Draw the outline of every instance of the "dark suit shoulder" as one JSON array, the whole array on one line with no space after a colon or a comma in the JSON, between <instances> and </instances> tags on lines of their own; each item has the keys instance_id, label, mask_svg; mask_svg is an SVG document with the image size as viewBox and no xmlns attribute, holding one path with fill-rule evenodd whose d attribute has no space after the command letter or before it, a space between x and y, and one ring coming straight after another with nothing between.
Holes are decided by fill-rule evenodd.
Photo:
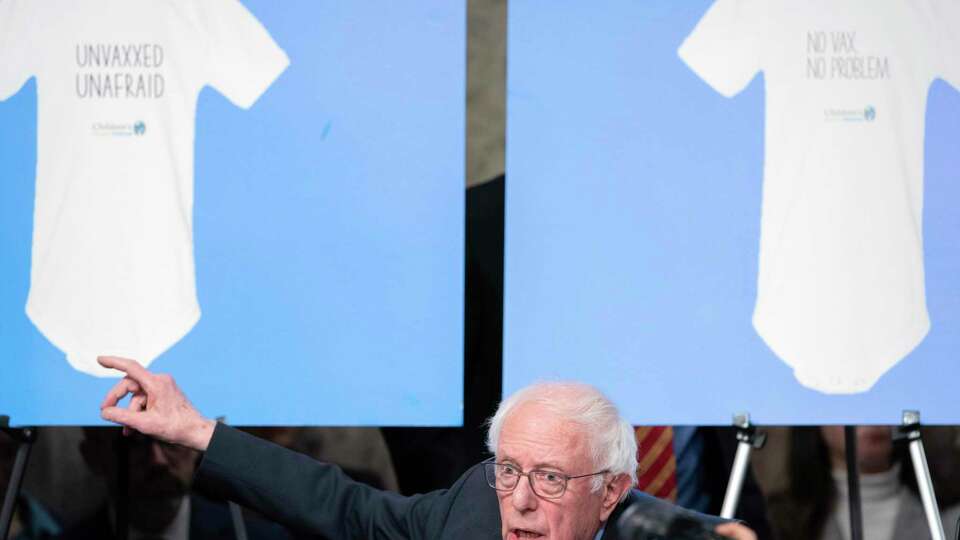
<instances>
[{"instance_id":1,"label":"dark suit shoulder","mask_svg":"<svg viewBox=\"0 0 960 540\"><path fill-rule=\"evenodd\" d=\"M461 539L500 540L500 519L498 503L495 491L487 485L481 463L469 468L448 490L443 490L444 505L435 505L436 523L434 530L439 532L439 539Z\"/></svg>"},{"instance_id":2,"label":"dark suit shoulder","mask_svg":"<svg viewBox=\"0 0 960 540\"><path fill-rule=\"evenodd\" d=\"M214 497L233 500L299 532L323 535L330 538L372 539L376 538L437 540L460 538L499 538L499 518L495 494L485 483L481 467L473 467L448 489L407 497L379 490L352 480L334 465L326 464L223 425L218 425L197 472L195 484L199 490Z\"/></svg>"}]
</instances>

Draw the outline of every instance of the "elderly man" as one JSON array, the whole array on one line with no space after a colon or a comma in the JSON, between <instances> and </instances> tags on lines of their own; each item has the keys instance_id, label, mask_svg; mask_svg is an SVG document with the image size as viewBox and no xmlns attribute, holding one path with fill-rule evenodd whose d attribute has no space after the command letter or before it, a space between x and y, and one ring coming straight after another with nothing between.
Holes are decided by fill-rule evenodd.
<instances>
[{"instance_id":1,"label":"elderly man","mask_svg":"<svg viewBox=\"0 0 960 540\"><path fill-rule=\"evenodd\" d=\"M203 418L192 406L169 376L152 374L133 361L103 356L100 363L128 374L107 395L100 409L103 418L148 435L204 452L195 483L197 488L233 499L295 529L332 538L402 538L432 540L467 540L472 539L615 540L624 538L617 529L617 515L643 496L629 489L635 480L636 458L633 430L606 398L590 386L567 383L551 383L531 386L504 400L491 422L488 445L497 458L472 467L449 489L406 498L349 481L335 466L326 465ZM737 539L754 540L753 532L739 523L720 523L715 532ZM127 408L116 406L128 393L133 395ZM667 504L643 499L646 505Z\"/></svg>"}]
</instances>

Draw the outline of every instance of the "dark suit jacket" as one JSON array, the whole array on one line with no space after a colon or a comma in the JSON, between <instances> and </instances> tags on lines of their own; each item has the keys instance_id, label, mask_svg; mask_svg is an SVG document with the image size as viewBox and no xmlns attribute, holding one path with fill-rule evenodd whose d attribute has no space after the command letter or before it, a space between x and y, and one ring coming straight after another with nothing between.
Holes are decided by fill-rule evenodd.
<instances>
[{"instance_id":1,"label":"dark suit jacket","mask_svg":"<svg viewBox=\"0 0 960 540\"><path fill-rule=\"evenodd\" d=\"M299 532L322 535L329 538L455 540L497 540L501 538L498 501L494 491L487 485L480 465L473 466L449 488L409 497L378 490L351 480L335 466L322 463L219 423L197 472L195 487L207 493L233 500ZM605 529L603 540L619 540L616 519L629 504L640 504L655 510L673 505L635 491L614 512ZM719 523L720 519L695 514L710 523Z\"/></svg>"}]
</instances>

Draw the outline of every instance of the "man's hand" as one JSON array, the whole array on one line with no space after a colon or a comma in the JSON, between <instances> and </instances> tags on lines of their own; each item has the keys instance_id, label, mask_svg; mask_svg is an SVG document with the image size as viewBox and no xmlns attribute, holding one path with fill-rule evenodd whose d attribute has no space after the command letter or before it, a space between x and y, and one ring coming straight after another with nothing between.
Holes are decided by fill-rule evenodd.
<instances>
[{"instance_id":1,"label":"man's hand","mask_svg":"<svg viewBox=\"0 0 960 540\"><path fill-rule=\"evenodd\" d=\"M101 417L106 420L123 425L125 435L132 429L160 440L205 452L213 433L216 422L205 418L196 410L169 375L151 373L135 361L116 357L98 357L98 362L105 367L117 369L127 374L107 394L101 406ZM127 409L116 406L128 394L133 394Z\"/></svg>"},{"instance_id":2,"label":"man's hand","mask_svg":"<svg viewBox=\"0 0 960 540\"><path fill-rule=\"evenodd\" d=\"M731 522L718 525L715 530L716 533L734 540L757 540L756 534L749 528L739 523L735 523Z\"/></svg>"}]
</instances>

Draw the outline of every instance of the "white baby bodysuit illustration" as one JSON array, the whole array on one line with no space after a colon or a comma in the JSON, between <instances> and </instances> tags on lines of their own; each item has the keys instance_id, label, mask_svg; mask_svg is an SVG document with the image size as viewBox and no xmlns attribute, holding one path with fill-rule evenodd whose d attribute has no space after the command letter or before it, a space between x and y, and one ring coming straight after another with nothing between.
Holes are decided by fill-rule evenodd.
<instances>
[{"instance_id":1,"label":"white baby bodysuit illustration","mask_svg":"<svg viewBox=\"0 0 960 540\"><path fill-rule=\"evenodd\" d=\"M0 101L13 95L31 77L36 76L38 99L38 136L31 283L25 311L38 330L64 353L74 369L98 376L119 375L96 364L97 355L117 355L137 359L145 366L187 334L201 316L195 289L192 222L195 109L200 88L210 85L240 107L249 108L289 64L287 56L238 0L0 0Z\"/></svg>"},{"instance_id":2,"label":"white baby bodysuit illustration","mask_svg":"<svg viewBox=\"0 0 960 540\"><path fill-rule=\"evenodd\" d=\"M960 1L946 0L716 0L679 49L679 56L704 80L724 96L733 97L762 70L766 87L765 153L758 286L753 325L771 349L792 368L800 384L827 393L864 392L924 339L930 324L926 307L922 231L923 164L925 107L929 86L937 77L960 86Z\"/></svg>"}]
</instances>

